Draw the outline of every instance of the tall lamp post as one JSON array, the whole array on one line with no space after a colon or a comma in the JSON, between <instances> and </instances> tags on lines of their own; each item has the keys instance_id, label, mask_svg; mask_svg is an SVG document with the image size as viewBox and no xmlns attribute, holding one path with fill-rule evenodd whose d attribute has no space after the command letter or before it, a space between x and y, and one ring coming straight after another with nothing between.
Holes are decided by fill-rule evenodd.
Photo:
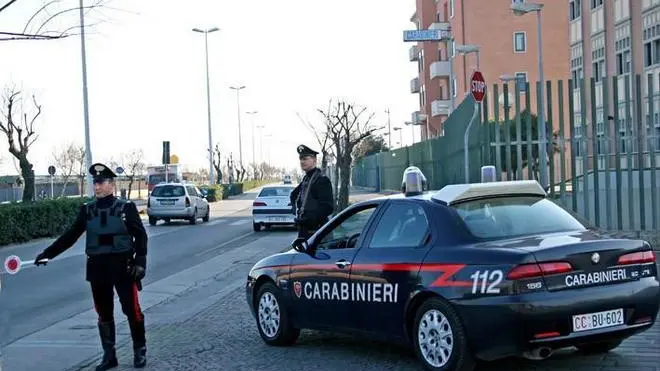
<instances>
[{"instance_id":1,"label":"tall lamp post","mask_svg":"<svg viewBox=\"0 0 660 371\"><path fill-rule=\"evenodd\" d=\"M85 132L85 157L86 167L89 169L92 165L92 158L90 134L89 119L88 94L87 80L86 55L84 13L84 7L83 0L80 0L79 8L80 26L81 45L82 75L83 95L84 124ZM94 186L93 181L90 176L87 176L87 196L91 198L94 194ZM82 188L79 192L83 193Z\"/></svg>"},{"instance_id":2,"label":"tall lamp post","mask_svg":"<svg viewBox=\"0 0 660 371\"><path fill-rule=\"evenodd\" d=\"M537 13L537 43L538 65L538 71L540 84L540 88L538 92L540 103L537 114L540 134L539 152L543 157L539 159L540 163L540 183L545 188L549 187L547 171L547 130L545 116L544 81L542 43L542 32L541 11L544 5L536 3L516 3L509 6L516 16L522 16L533 11Z\"/></svg>"},{"instance_id":3,"label":"tall lamp post","mask_svg":"<svg viewBox=\"0 0 660 371\"><path fill-rule=\"evenodd\" d=\"M212 130L211 123L211 113L210 92L209 69L208 46L208 34L214 32L219 31L220 28L214 27L209 29L205 29L193 28L192 31L204 34L205 46L205 59L206 73L207 107L208 133L208 141L209 163L209 180L210 184L214 184L215 182L213 159Z\"/></svg>"},{"instance_id":4,"label":"tall lamp post","mask_svg":"<svg viewBox=\"0 0 660 371\"><path fill-rule=\"evenodd\" d=\"M246 87L242 85L237 87L231 86L230 88L236 91L237 99L237 106L238 122L239 144L239 163L242 167L243 166L243 162L242 155L243 155L242 148L242 144L241 123L240 100L240 90L244 89Z\"/></svg>"},{"instance_id":5,"label":"tall lamp post","mask_svg":"<svg viewBox=\"0 0 660 371\"><path fill-rule=\"evenodd\" d=\"M246 115L247 114L251 116L252 138L252 159L254 166L257 166L257 162L255 154L255 121L254 116L259 112L255 110L255 111L246 112Z\"/></svg>"}]
</instances>

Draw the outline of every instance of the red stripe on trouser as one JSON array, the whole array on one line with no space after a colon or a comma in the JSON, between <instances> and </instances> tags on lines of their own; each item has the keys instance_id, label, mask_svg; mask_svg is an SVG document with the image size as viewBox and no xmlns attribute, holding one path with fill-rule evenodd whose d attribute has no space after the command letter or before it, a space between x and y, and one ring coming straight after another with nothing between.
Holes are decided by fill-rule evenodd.
<instances>
[{"instance_id":1,"label":"red stripe on trouser","mask_svg":"<svg viewBox=\"0 0 660 371\"><path fill-rule=\"evenodd\" d=\"M133 308L135 316L135 319L140 322L143 321L143 317L140 306L139 302L139 298L138 291L137 283L133 283Z\"/></svg>"}]
</instances>

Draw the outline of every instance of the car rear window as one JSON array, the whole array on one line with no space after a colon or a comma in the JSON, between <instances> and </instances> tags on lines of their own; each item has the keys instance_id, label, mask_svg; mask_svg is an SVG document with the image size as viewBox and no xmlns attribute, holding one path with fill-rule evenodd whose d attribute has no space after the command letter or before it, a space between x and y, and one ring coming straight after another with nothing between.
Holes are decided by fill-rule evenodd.
<instances>
[{"instance_id":1,"label":"car rear window","mask_svg":"<svg viewBox=\"0 0 660 371\"><path fill-rule=\"evenodd\" d=\"M585 226L569 213L549 199L529 196L509 197L493 198L470 201L458 204L454 207L473 235L478 238L485 239L497 239L536 234L580 230L586 230Z\"/></svg>"},{"instance_id":2,"label":"car rear window","mask_svg":"<svg viewBox=\"0 0 660 371\"><path fill-rule=\"evenodd\" d=\"M157 197L180 197L185 196L185 191L183 186L177 185L165 185L159 186L154 188L152 192L152 196Z\"/></svg>"},{"instance_id":3,"label":"car rear window","mask_svg":"<svg viewBox=\"0 0 660 371\"><path fill-rule=\"evenodd\" d=\"M267 188L263 188L261 192L259 193L258 197L288 197L291 193L293 189L294 188L288 187L271 187Z\"/></svg>"}]
</instances>

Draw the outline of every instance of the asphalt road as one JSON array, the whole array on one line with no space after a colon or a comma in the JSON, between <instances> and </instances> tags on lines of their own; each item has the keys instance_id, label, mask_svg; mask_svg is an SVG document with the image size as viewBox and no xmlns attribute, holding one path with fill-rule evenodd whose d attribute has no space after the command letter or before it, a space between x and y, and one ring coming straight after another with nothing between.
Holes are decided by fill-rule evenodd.
<instances>
[{"instance_id":1,"label":"asphalt road","mask_svg":"<svg viewBox=\"0 0 660 371\"><path fill-rule=\"evenodd\" d=\"M84 234L76 245L52 261L45 267L26 266L17 275L2 274L2 299L0 303L2 316L2 330L0 334L0 345L5 345L36 331L88 309L92 306L89 284L84 279L85 271ZM239 199L212 204L211 220L207 223L200 223L191 226L186 222L173 221L169 226L162 223L151 227L145 220L145 227L149 235L149 243L147 275L143 282L144 286L216 256L227 243L238 243L249 238L252 233L250 212L251 200L256 196L254 192L245 194ZM0 261L12 253L24 260L30 260L50 242L50 240L0 249Z\"/></svg>"}]
</instances>

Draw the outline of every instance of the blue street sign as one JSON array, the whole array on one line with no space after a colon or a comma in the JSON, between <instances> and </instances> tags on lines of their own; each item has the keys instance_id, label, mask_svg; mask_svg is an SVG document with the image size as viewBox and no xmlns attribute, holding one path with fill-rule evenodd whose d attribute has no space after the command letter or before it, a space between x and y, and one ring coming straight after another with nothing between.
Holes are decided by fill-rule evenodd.
<instances>
[{"instance_id":1,"label":"blue street sign","mask_svg":"<svg viewBox=\"0 0 660 371\"><path fill-rule=\"evenodd\" d=\"M121 167L117 167L116 169L116 173L119 174L120 174L124 173L124 169Z\"/></svg>"},{"instance_id":2,"label":"blue street sign","mask_svg":"<svg viewBox=\"0 0 660 371\"><path fill-rule=\"evenodd\" d=\"M425 30L409 30L403 31L403 36L404 42L430 41L440 41L451 38L451 33L449 30L431 29L427 29Z\"/></svg>"}]
</instances>

